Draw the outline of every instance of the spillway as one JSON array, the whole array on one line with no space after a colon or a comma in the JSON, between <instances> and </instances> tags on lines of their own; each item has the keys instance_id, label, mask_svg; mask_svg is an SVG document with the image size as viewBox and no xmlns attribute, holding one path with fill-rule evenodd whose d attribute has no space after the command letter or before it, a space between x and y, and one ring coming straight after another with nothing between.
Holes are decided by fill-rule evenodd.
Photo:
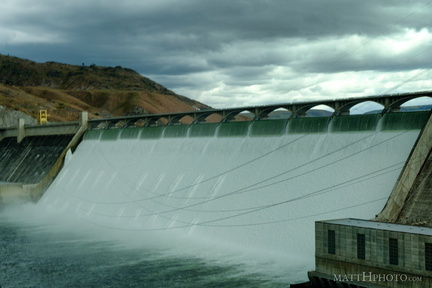
<instances>
[{"instance_id":1,"label":"spillway","mask_svg":"<svg viewBox=\"0 0 432 288\"><path fill-rule=\"evenodd\" d=\"M157 235L155 239L169 238L173 246L177 237L211 245L262 256L277 257L291 264L292 269L299 265L306 279L306 269L313 269L314 241L314 221L348 217L370 219L381 211L428 115L418 112L371 115L310 118L205 124L99 130L90 130L38 204L41 208L59 211L88 225L113 231L138 232L142 235Z\"/></svg>"}]
</instances>

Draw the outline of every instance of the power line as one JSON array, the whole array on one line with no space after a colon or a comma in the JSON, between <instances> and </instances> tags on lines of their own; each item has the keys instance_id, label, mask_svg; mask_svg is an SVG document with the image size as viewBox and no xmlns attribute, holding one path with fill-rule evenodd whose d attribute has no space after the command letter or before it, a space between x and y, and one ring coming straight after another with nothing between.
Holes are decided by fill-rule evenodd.
<instances>
[{"instance_id":1,"label":"power line","mask_svg":"<svg viewBox=\"0 0 432 288\"><path fill-rule=\"evenodd\" d=\"M325 67L320 73L324 73L329 71L329 68L333 66L337 63L356 52L360 49L368 45L377 39L377 38L393 28L424 8L425 7L432 3L432 1L428 1L428 2L416 9L412 11L408 14L393 24L377 34L373 37L361 45L347 52L341 56L337 58L327 65ZM407 83L417 78L427 72L432 70L432 68L424 69L424 72L419 72L419 75L415 77L412 77L406 80L392 88L381 94L386 94L397 89L401 87ZM409 59L413 59L424 53L432 48L431 46L429 48ZM302 87L303 81L293 88L292 87L291 91L298 89L301 85ZM400 66L399 64L394 67Z\"/></svg>"},{"instance_id":2,"label":"power line","mask_svg":"<svg viewBox=\"0 0 432 288\"><path fill-rule=\"evenodd\" d=\"M276 203L255 208L246 212L226 217L216 219L202 223L194 224L192 225L202 225L230 218L238 217L242 215L256 212L265 209L295 201L297 201L308 197L312 197L316 194L323 193L330 188L325 188L327 189L322 189L309 194L298 197L298 199L291 199L284 201ZM160 212L152 211L151 214L145 215L139 215L139 217L148 216L152 216L157 215L170 220L172 218L165 217L160 213L167 213L167 211ZM382 144L390 140L390 139L383 141L363 150L361 151L365 151L374 147ZM93 211L85 211L88 213L95 214L93 215L98 216L109 217L106 215L98 215L91 212ZM351 179L350 181L358 180L368 175L364 175L355 179ZM334 188L338 186L348 184L346 183L339 183L332 188ZM391 138L392 139L407 132L406 131L396 135ZM175 209L175 211L180 209L187 210L185 206L185 207ZM184 221L175 220L176 222L183 223ZM151 211L142 206L146 210L150 212ZM190 223L185 223L185 225L190 225ZM283 181L289 180L288 178ZM234 191L235 193L239 191ZM136 215L133 217L137 217ZM304 164L307 165L308 163ZM231 194L234 192L229 193ZM112 216L115 217L117 216Z\"/></svg>"},{"instance_id":3,"label":"power line","mask_svg":"<svg viewBox=\"0 0 432 288\"><path fill-rule=\"evenodd\" d=\"M332 155L359 143L361 141L356 141L351 143L324 155L302 165L295 167L273 176L257 182L237 190L209 199L199 202L195 203L169 210L161 211L157 213L161 214L175 212L175 211L182 210L211 202L217 200L231 196L235 194L243 193L243 191L247 192L248 189L253 188L258 185L264 183L291 172ZM387 142L406 133L406 130L393 136L385 140L370 147L361 150L349 156L332 163L338 162L351 157L360 153ZM332 165L329 163L325 165L304 173L301 175L304 175L330 165ZM371 134L361 139L362 141L373 136L375 134ZM291 180L298 177L297 175L286 180L280 180L285 181ZM270 186L275 184L269 184L264 187ZM257 188L259 189L263 187Z\"/></svg>"},{"instance_id":4,"label":"power line","mask_svg":"<svg viewBox=\"0 0 432 288\"><path fill-rule=\"evenodd\" d=\"M361 141L363 141L374 136L374 134L370 134L357 141L351 142L351 143L319 157L314 159L313 160L291 168L278 174L255 183L242 188L220 196L210 199L212 200L207 199L200 202L189 205L185 207L177 208L170 210L159 213L166 213L192 207L232 195L251 188L259 184L262 184L266 182L274 179L280 176L290 173L320 160L324 159L324 158L337 153L349 147L353 146L357 144ZM121 202L109 203L107 204L127 204L132 203L137 204L137 203L169 195L174 192L167 192L169 193L158 194L155 196ZM217 177L226 174L236 169L231 169L217 175ZM92 201L93 203L100 204L106 204L108 203ZM294 142L292 141L281 147L286 147L288 144ZM264 154L265 155L269 155L271 152ZM278 147L277 149L272 151L280 150ZM215 176L209 178L215 179ZM84 198L80 200L86 201ZM110 162L110 166L113 167L113 166ZM244 166L245 165L241 165L237 167ZM192 187L190 185L185 187ZM295 139L299 141L299 138ZM257 158L263 158L261 156ZM203 183L203 181L199 183Z\"/></svg>"},{"instance_id":5,"label":"power line","mask_svg":"<svg viewBox=\"0 0 432 288\"><path fill-rule=\"evenodd\" d=\"M422 70L410 78L391 88L383 93L381 94L387 94L401 87L415 79L416 79L423 75L432 70L432 68L430 68Z\"/></svg>"},{"instance_id":6,"label":"power line","mask_svg":"<svg viewBox=\"0 0 432 288\"><path fill-rule=\"evenodd\" d=\"M243 213L219 218L210 221L214 222L224 220L241 216L247 214L256 212L278 206L284 204L291 203L302 200L314 197L350 186L372 179L377 178L386 174L396 171L400 169L404 163L404 161L386 167L382 169L376 170L360 176L352 178L343 182L338 183L328 187L324 188L293 198L275 203L254 207L239 209L235 209L227 211L226 210L206 211L188 210L186 211L209 213L235 212L248 211ZM93 213L93 215L106 217L111 218L134 218L137 216L117 216L105 214L101 214ZM205 225L205 223L211 223L209 222L201 222L193 225L216 226L225 226L223 225ZM248 224L244 226L248 226L259 225L259 222L254 224ZM176 221L182 223L189 224L188 222L180 221ZM150 215L139 215L139 217L148 216ZM92 212L87 210L81 209L85 212ZM275 222L284 222L283 220ZM172 219L168 217L164 218ZM273 223L272 221L267 223ZM232 226L231 224L226 226ZM155 213L159 215L156 211Z\"/></svg>"},{"instance_id":7,"label":"power line","mask_svg":"<svg viewBox=\"0 0 432 288\"><path fill-rule=\"evenodd\" d=\"M132 203L141 202L153 199L167 196L171 196L176 193L189 189L228 174L234 171L244 167L272 154L293 144L308 136L307 134L303 134L295 139L288 142L278 147L250 160L243 163L232 168L212 176L203 180L201 180L176 190L161 194L144 198L121 202L93 202L99 204L125 204ZM109 167L114 171L117 170L111 162L100 149L98 151ZM129 187L136 187L131 181L127 181L127 178L123 177L119 180ZM146 188L145 191L151 193L156 194L147 189ZM105 167L107 165L102 165Z\"/></svg>"}]
</instances>

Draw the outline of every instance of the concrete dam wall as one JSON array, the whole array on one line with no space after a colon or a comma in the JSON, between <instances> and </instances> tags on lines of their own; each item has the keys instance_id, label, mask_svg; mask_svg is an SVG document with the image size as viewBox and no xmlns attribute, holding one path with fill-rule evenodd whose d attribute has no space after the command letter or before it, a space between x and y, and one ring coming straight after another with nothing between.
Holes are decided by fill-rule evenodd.
<instances>
[{"instance_id":1,"label":"concrete dam wall","mask_svg":"<svg viewBox=\"0 0 432 288\"><path fill-rule=\"evenodd\" d=\"M9 137L3 138L0 142L0 204L5 204L13 202L20 202L37 201L43 192L50 183L62 164L62 156L74 135L70 135L33 136L25 137L19 144L16 137Z\"/></svg>"},{"instance_id":2,"label":"concrete dam wall","mask_svg":"<svg viewBox=\"0 0 432 288\"><path fill-rule=\"evenodd\" d=\"M314 222L318 220L350 217L371 219L382 210L423 125L429 117L428 111L367 115L239 122L98 130L94 129L86 132L83 140L37 205L44 211L55 211L97 229L122 231L134 238L176 239L185 237L199 243L211 243L215 246L230 247L286 261L290 271L300 271L300 277L305 277L305 271L313 267L314 239Z\"/></svg>"},{"instance_id":3,"label":"concrete dam wall","mask_svg":"<svg viewBox=\"0 0 432 288\"><path fill-rule=\"evenodd\" d=\"M80 117L81 122L52 123L44 125L25 125L24 120L19 119L17 128L12 127L0 128L0 205L16 202L37 202L61 169L68 150L74 150L81 140L84 133L87 129L87 113L83 112Z\"/></svg>"},{"instance_id":4,"label":"concrete dam wall","mask_svg":"<svg viewBox=\"0 0 432 288\"><path fill-rule=\"evenodd\" d=\"M9 137L0 141L0 182L8 182L28 184L40 182L47 174L72 139L73 135L55 135L51 136L40 136L26 137L18 144L16 138Z\"/></svg>"}]
</instances>

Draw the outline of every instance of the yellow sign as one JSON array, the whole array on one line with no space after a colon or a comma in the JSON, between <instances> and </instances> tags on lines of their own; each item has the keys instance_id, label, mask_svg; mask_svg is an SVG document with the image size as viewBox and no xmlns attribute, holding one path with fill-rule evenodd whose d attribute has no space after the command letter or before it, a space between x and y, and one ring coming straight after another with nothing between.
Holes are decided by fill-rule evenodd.
<instances>
[{"instance_id":1,"label":"yellow sign","mask_svg":"<svg viewBox=\"0 0 432 288\"><path fill-rule=\"evenodd\" d=\"M47 110L39 110L39 123L42 124L46 124L47 122L47 116L48 118Z\"/></svg>"}]
</instances>

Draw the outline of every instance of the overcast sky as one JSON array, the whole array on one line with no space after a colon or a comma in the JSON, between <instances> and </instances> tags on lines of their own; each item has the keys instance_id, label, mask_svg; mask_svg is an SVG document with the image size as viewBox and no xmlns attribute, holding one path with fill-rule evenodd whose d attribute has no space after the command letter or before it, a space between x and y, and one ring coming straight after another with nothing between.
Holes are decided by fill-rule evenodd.
<instances>
[{"instance_id":1,"label":"overcast sky","mask_svg":"<svg viewBox=\"0 0 432 288\"><path fill-rule=\"evenodd\" d=\"M388 0L162 0L0 0L0 53L25 58L39 62L53 61L78 65L121 66L130 68L178 93L217 108L314 100L428 90L432 90L432 1Z\"/></svg>"}]
</instances>

